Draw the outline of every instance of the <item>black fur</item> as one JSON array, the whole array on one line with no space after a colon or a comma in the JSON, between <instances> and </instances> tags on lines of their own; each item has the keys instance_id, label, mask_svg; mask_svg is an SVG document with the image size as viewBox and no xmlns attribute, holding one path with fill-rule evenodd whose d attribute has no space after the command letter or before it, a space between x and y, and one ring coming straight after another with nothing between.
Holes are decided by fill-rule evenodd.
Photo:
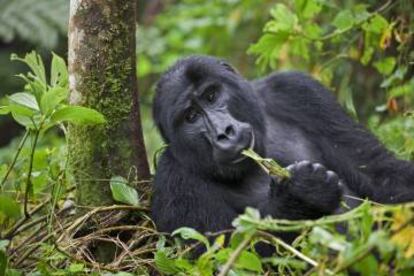
<instances>
[{"instance_id":1,"label":"black fur","mask_svg":"<svg viewBox=\"0 0 414 276\"><path fill-rule=\"evenodd\" d=\"M155 178L152 208L152 216L159 230L169 232L183 226L192 227L202 232L215 231L231 228L231 221L248 206L258 208L263 216L268 215L279 218L296 219L314 219L336 211L341 198L340 182L349 194L383 203L393 203L414 200L414 167L412 163L396 159L375 137L359 124L355 122L345 113L331 93L319 83L307 75L296 72L277 73L253 82L246 81L230 65L212 57L194 56L179 61L162 76L157 86L153 113L155 121L164 139L170 145L161 156ZM224 124L228 124L229 133L236 132L244 142L242 135L250 130L255 139L254 150L260 154L274 159L291 170L293 178L285 183L280 183L266 175L253 161L246 159L235 164L228 162L218 162L218 157L223 158L223 151L216 149L218 130ZM210 106L197 104L197 109L202 119L193 124L185 122L182 112L187 104L199 102L197 94L204 84L211 82L220 83L218 102ZM230 141L232 149L242 143ZM219 117L211 119L208 114ZM233 123L222 122L229 120Z\"/></svg>"}]
</instances>

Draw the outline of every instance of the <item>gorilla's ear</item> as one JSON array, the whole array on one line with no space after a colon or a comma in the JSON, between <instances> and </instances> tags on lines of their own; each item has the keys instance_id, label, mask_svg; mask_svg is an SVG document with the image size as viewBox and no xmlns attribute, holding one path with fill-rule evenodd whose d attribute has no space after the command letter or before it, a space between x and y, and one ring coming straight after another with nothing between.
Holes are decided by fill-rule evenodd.
<instances>
[{"instance_id":1,"label":"gorilla's ear","mask_svg":"<svg viewBox=\"0 0 414 276\"><path fill-rule=\"evenodd\" d=\"M223 60L221 60L220 62L220 66L221 65L227 70L230 72L237 74L239 74L239 72L231 65L225 61Z\"/></svg>"}]
</instances>

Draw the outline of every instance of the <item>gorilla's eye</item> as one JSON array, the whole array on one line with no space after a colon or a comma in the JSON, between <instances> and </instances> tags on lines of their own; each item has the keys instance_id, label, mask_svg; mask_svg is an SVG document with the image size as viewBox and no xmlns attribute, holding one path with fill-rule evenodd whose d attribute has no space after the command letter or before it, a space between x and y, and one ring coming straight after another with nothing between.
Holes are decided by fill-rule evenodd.
<instances>
[{"instance_id":1,"label":"gorilla's eye","mask_svg":"<svg viewBox=\"0 0 414 276\"><path fill-rule=\"evenodd\" d=\"M186 121L191 123L195 122L198 116L198 112L193 108L189 108L186 112L185 117Z\"/></svg>"},{"instance_id":2,"label":"gorilla's eye","mask_svg":"<svg viewBox=\"0 0 414 276\"><path fill-rule=\"evenodd\" d=\"M211 103L215 101L216 99L216 95L218 88L216 85L208 86L204 93L204 97L207 101Z\"/></svg>"}]
</instances>

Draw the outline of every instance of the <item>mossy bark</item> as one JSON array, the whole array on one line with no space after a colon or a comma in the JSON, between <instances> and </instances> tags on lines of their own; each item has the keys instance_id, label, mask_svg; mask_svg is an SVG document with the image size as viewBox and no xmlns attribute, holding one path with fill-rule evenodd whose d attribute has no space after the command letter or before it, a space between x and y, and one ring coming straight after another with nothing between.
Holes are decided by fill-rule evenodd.
<instances>
[{"instance_id":1,"label":"mossy bark","mask_svg":"<svg viewBox=\"0 0 414 276\"><path fill-rule=\"evenodd\" d=\"M69 28L69 52L68 61L69 67L70 103L94 108L106 116L107 121L106 125L92 126L69 126L69 162L77 184L78 198L78 203L82 205L95 206L106 205L112 203L112 199L108 180L113 176L118 175L130 178L134 176L142 180L150 177L142 133L139 109L139 97L137 89L135 43L135 22L136 8L135 1L97 0L71 0Z\"/></svg>"}]
</instances>

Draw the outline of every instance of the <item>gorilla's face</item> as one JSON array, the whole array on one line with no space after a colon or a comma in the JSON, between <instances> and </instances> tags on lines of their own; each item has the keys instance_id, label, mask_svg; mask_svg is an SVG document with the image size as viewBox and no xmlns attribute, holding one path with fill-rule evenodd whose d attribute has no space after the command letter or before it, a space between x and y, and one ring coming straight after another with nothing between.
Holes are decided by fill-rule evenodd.
<instances>
[{"instance_id":1,"label":"gorilla's face","mask_svg":"<svg viewBox=\"0 0 414 276\"><path fill-rule=\"evenodd\" d=\"M176 64L160 79L154 105L154 117L175 158L182 164L187 167L217 178L235 178L242 175L242 171L247 169L251 162L240 153L245 149L252 148L262 154L263 146L262 137L264 137L263 116L259 106L254 97L252 87L228 65L218 60L207 57L191 57Z\"/></svg>"}]
</instances>

